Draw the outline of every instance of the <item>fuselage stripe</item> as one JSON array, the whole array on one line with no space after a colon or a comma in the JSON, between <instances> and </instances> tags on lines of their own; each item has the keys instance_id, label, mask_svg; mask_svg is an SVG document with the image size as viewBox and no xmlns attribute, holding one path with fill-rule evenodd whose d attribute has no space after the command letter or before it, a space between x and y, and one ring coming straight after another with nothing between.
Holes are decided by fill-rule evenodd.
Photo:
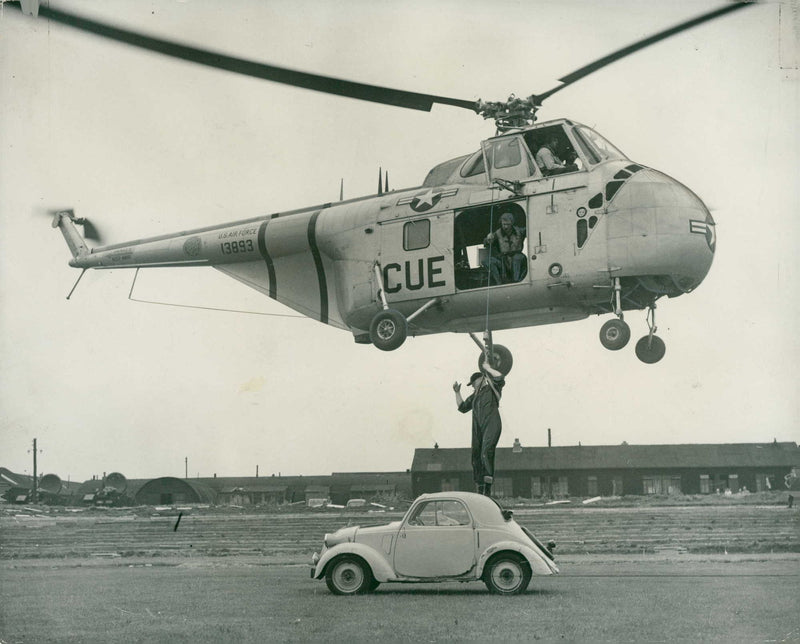
<instances>
[{"instance_id":1,"label":"fuselage stripe","mask_svg":"<svg viewBox=\"0 0 800 644\"><path fill-rule=\"evenodd\" d=\"M261 224L258 234L258 245L259 251L265 263L268 272L269 286L269 297L273 299L277 299L277 288L275 270L273 261L267 250L266 243L266 230L268 225L272 218L272 216Z\"/></svg>"},{"instance_id":2,"label":"fuselage stripe","mask_svg":"<svg viewBox=\"0 0 800 644\"><path fill-rule=\"evenodd\" d=\"M315 227L320 211L316 211L309 220L308 229L308 239L309 247L313 257L317 273L320 293L320 322L328 324L328 296L327 281L321 256L317 245Z\"/></svg>"}]
</instances>

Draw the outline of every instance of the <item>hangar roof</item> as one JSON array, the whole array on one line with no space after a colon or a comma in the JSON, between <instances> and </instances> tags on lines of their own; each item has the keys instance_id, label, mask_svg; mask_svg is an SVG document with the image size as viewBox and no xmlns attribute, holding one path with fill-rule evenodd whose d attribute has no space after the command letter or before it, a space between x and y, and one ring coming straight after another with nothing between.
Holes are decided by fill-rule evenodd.
<instances>
[{"instance_id":1,"label":"hangar roof","mask_svg":"<svg viewBox=\"0 0 800 644\"><path fill-rule=\"evenodd\" d=\"M181 479L174 477L160 477L148 481L136 491L135 499L137 503L144 503L143 499L159 493L164 490L169 490L173 492L183 492L187 490L191 491L196 498L186 502L209 502L213 501L216 492L196 480L186 479Z\"/></svg>"}]
</instances>

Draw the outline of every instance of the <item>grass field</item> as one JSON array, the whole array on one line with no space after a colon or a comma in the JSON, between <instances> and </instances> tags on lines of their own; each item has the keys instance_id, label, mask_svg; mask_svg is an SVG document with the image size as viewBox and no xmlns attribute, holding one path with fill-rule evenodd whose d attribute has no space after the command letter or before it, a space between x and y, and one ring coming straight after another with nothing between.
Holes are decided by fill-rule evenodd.
<instances>
[{"instance_id":1,"label":"grass field","mask_svg":"<svg viewBox=\"0 0 800 644\"><path fill-rule=\"evenodd\" d=\"M651 555L636 561L599 562L584 556L561 562L562 576L534 579L528 592L518 597L492 597L481 584L382 585L372 596L333 597L321 581L310 580L307 566L274 563L266 565L238 557L164 561L158 563L101 561L90 565L80 561L3 563L1 640L6 643L73 642L190 642L199 643L285 641L322 642L367 641L521 641L546 640L631 642L654 641L788 641L800 639L797 592L800 575L800 560L794 555L781 555L782 559L728 559L707 556L703 560L657 561Z\"/></svg>"},{"instance_id":2,"label":"grass field","mask_svg":"<svg viewBox=\"0 0 800 644\"><path fill-rule=\"evenodd\" d=\"M559 577L534 578L527 593L518 597L492 597L481 583L382 585L371 596L333 597L323 582L309 579L308 560L325 533L347 524L383 523L398 517L400 513L362 514L341 511L247 512L202 508L168 516L148 508L77 512L8 508L0 515L0 643L54 642L247 642L280 641L317 642L362 641L582 640L624 642L661 641L800 641L800 510L776 504L648 507L518 507L514 517L542 537L558 540Z\"/></svg>"}]
</instances>

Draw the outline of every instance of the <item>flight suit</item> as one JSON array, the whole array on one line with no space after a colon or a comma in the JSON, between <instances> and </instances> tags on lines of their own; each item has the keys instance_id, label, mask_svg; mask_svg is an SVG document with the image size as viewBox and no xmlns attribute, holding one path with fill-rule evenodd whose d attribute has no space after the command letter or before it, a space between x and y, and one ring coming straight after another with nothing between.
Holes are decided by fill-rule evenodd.
<instances>
[{"instance_id":1,"label":"flight suit","mask_svg":"<svg viewBox=\"0 0 800 644\"><path fill-rule=\"evenodd\" d=\"M525 237L525 229L514 225L507 236L501 228L487 236L485 243L489 244L494 242L499 255L492 255L487 266L490 270L491 284L498 284L512 282L520 282L525 275L527 267L527 258L522 252L523 244Z\"/></svg>"},{"instance_id":2,"label":"flight suit","mask_svg":"<svg viewBox=\"0 0 800 644\"><path fill-rule=\"evenodd\" d=\"M472 442L471 449L473 477L479 490L489 496L493 482L495 450L502 431L502 424L499 412L499 399L488 383L484 380L478 389L459 405L458 409L462 414L472 410ZM492 383L497 393L501 394L505 381L501 378L492 378Z\"/></svg>"}]
</instances>

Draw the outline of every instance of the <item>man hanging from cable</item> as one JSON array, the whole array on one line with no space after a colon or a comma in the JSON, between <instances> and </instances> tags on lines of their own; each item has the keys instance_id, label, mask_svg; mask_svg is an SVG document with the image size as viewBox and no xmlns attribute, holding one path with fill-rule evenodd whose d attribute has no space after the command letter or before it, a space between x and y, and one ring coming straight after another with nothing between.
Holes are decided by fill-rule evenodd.
<instances>
[{"instance_id":1,"label":"man hanging from cable","mask_svg":"<svg viewBox=\"0 0 800 644\"><path fill-rule=\"evenodd\" d=\"M499 412L499 403L502 389L505 384L504 375L489 365L487 359L481 367L482 371L473 373L468 384L473 387L473 393L464 400L461 395L461 384L456 381L453 385L458 409L462 414L472 410L472 441L471 445L473 476L478 493L491 497L491 490L494 479L494 465L495 451L502 429L502 423Z\"/></svg>"}]
</instances>

